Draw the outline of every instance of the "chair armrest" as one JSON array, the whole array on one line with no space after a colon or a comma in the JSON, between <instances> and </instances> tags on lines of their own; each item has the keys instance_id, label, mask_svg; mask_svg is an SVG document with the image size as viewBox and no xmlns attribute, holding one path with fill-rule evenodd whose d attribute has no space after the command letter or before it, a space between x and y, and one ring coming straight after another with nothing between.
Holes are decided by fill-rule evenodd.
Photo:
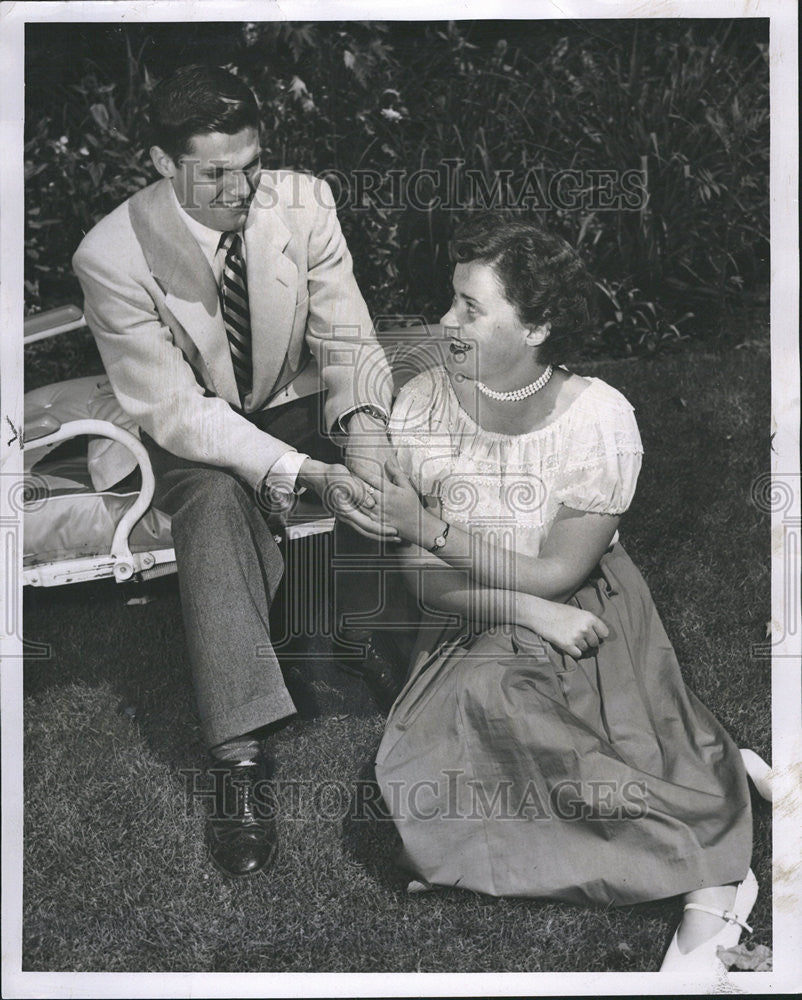
<instances>
[{"instance_id":1,"label":"chair armrest","mask_svg":"<svg viewBox=\"0 0 802 1000\"><path fill-rule=\"evenodd\" d=\"M30 442L26 440L25 447L42 447L85 435L107 437L119 442L132 452L141 472L142 486L139 494L133 505L125 512L116 527L111 546L111 555L115 561L115 577L118 581L127 579L134 573L134 565L128 542L132 528L150 507L155 489L155 480L147 450L136 436L108 421L87 419L64 422L56 431Z\"/></svg>"},{"instance_id":2,"label":"chair armrest","mask_svg":"<svg viewBox=\"0 0 802 1000\"><path fill-rule=\"evenodd\" d=\"M24 320L23 340L25 345L87 326L81 309L73 305L66 305L31 315Z\"/></svg>"}]
</instances>

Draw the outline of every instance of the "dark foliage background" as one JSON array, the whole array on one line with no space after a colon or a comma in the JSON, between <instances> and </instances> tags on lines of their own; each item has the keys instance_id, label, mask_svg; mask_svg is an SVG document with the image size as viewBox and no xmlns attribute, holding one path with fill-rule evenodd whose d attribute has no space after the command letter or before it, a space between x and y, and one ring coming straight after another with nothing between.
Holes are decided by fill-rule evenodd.
<instances>
[{"instance_id":1,"label":"dark foliage background","mask_svg":"<svg viewBox=\"0 0 802 1000\"><path fill-rule=\"evenodd\" d=\"M703 336L726 340L735 308L764 300L769 277L768 181L769 125L768 22L760 19L636 21L331 22L327 23L28 24L26 41L26 302L28 313L81 298L68 262L84 231L153 176L148 157L147 106L151 86L178 64L209 61L237 70L254 89L261 105L267 166L296 168L331 176L361 288L374 315L439 317L449 298L448 238L455 222L493 192L495 178L506 178L515 210L538 216L580 248L598 282L600 311L596 350L615 355L641 353ZM647 205L605 207L605 181L588 171L642 171ZM398 179L421 168L441 173L417 185L417 204L386 208ZM571 185L574 207L555 205L548 184L564 170L582 171ZM358 193L352 182L358 168L377 171L378 187ZM451 172L452 202L442 182Z\"/></svg>"}]
</instances>

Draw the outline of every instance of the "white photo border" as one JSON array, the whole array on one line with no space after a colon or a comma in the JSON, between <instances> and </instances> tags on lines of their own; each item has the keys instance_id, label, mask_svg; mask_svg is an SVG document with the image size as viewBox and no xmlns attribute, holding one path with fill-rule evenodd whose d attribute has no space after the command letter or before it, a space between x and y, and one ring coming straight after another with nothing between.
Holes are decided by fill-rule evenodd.
<instances>
[{"instance_id":1,"label":"white photo border","mask_svg":"<svg viewBox=\"0 0 802 1000\"><path fill-rule=\"evenodd\" d=\"M529 0L410 0L378 6L365 0L282 0L274 5L244 0L155 0L77 0L73 2L0 3L0 61L3 77L0 100L0 220L1 224L0 347L1 402L0 493L4 585L0 594L2 671L0 678L2 718L2 927L3 996L13 997L362 996L447 995L451 996L675 994L694 991L694 982L679 982L660 973L406 974L239 973L42 973L21 971L22 827L22 552L7 502L7 487L22 475L23 364L22 349L24 212L23 207L23 99L25 23L47 21L140 23L178 21L533 19L720 17L744 16L770 19L771 113L771 214L772 474L791 484L791 507L772 513L772 736L776 786L774 808L774 971L770 973L731 973L722 991L758 993L797 992L802 984L802 746L799 613L795 603L789 607L788 575L797 582L790 599L797 603L800 564L799 411L798 101L797 4L792 0L755 0L736 8L729 0L670 0L648 3L619 0ZM783 566L784 538L795 532L794 567Z\"/></svg>"}]
</instances>

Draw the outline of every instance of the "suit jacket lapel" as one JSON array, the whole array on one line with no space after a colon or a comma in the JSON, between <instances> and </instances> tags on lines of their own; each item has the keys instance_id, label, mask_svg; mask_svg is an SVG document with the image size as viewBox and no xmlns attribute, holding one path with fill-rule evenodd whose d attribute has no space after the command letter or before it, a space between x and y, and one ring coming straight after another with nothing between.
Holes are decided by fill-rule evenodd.
<instances>
[{"instance_id":1,"label":"suit jacket lapel","mask_svg":"<svg viewBox=\"0 0 802 1000\"><path fill-rule=\"evenodd\" d=\"M265 401L278 378L286 357L295 315L298 268L283 252L290 239L290 232L278 212L259 207L260 192L256 192L257 203L252 207L244 232L246 250L249 300L251 316L254 379L252 405L257 408Z\"/></svg>"},{"instance_id":2,"label":"suit jacket lapel","mask_svg":"<svg viewBox=\"0 0 802 1000\"><path fill-rule=\"evenodd\" d=\"M145 189L129 203L131 222L153 276L165 294L165 303L197 347L213 382L214 392L237 407L240 402L220 307L218 286L207 260L179 215L168 180L164 179Z\"/></svg>"}]
</instances>

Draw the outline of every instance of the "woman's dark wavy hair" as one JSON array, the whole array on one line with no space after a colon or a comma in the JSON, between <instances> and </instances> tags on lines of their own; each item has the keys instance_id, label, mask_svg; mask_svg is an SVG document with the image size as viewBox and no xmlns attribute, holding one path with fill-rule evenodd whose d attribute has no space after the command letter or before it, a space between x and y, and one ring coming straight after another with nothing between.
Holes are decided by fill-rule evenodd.
<instances>
[{"instance_id":1,"label":"woman's dark wavy hair","mask_svg":"<svg viewBox=\"0 0 802 1000\"><path fill-rule=\"evenodd\" d=\"M253 93L239 78L223 69L198 65L187 65L176 70L154 88L151 104L151 133L152 143L161 147L176 162L190 152L191 139L195 136L216 132L232 135L248 127L259 128L259 110Z\"/></svg>"},{"instance_id":2,"label":"woman's dark wavy hair","mask_svg":"<svg viewBox=\"0 0 802 1000\"><path fill-rule=\"evenodd\" d=\"M594 312L594 283L577 252L563 239L548 232L533 221L484 213L470 218L458 226L450 243L450 256L454 263L480 262L491 266L499 279L506 298L515 308L519 318L525 324L539 325L547 322L551 324L550 337L538 348L538 360L544 363L561 363L581 346L589 332Z\"/></svg>"}]
</instances>

